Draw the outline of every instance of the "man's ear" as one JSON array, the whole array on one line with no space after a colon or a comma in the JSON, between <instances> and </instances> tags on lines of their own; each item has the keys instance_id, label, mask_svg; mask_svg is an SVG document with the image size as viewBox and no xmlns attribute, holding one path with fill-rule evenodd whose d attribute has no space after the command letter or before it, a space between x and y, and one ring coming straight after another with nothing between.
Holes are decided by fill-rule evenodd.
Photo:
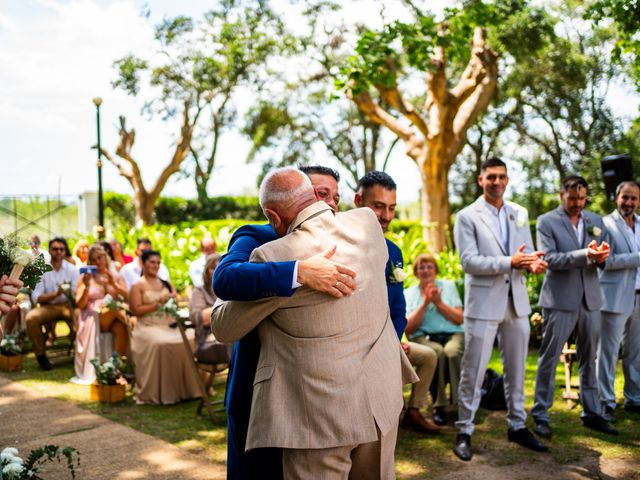
<instances>
[{"instance_id":1,"label":"man's ear","mask_svg":"<svg viewBox=\"0 0 640 480\"><path fill-rule=\"evenodd\" d=\"M282 224L282 220L281 218L275 210L267 208L265 208L264 212L273 228L277 231L277 230Z\"/></svg>"},{"instance_id":2,"label":"man's ear","mask_svg":"<svg viewBox=\"0 0 640 480\"><path fill-rule=\"evenodd\" d=\"M362 206L362 193L358 192L356 192L354 198L354 202L357 208Z\"/></svg>"}]
</instances>

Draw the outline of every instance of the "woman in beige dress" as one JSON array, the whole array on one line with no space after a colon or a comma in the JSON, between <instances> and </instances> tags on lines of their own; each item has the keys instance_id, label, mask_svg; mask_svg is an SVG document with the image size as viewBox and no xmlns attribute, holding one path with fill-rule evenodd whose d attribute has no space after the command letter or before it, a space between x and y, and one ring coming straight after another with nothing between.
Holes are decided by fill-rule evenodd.
<instances>
[{"instance_id":1,"label":"woman in beige dress","mask_svg":"<svg viewBox=\"0 0 640 480\"><path fill-rule=\"evenodd\" d=\"M169 326L176 321L171 315L157 311L168 299L175 296L175 291L171 285L157 276L161 261L159 252L149 250L142 253L143 273L140 282L132 286L130 294L130 306L132 313L138 317L138 321L132 333L131 352L135 366L136 386L136 399L137 403L162 404L172 404L184 400L200 396L197 380L189 364L191 360L185 350L179 330ZM193 332L190 339L193 343Z\"/></svg>"}]
</instances>

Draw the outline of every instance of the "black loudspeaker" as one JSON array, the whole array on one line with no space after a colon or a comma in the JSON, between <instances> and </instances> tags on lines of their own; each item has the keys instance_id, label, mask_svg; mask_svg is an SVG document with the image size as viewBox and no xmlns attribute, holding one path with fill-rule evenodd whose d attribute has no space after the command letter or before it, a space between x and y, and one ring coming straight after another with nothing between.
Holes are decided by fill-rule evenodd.
<instances>
[{"instance_id":1,"label":"black loudspeaker","mask_svg":"<svg viewBox=\"0 0 640 480\"><path fill-rule=\"evenodd\" d=\"M611 201L615 200L615 192L617 187L621 182L626 181L633 180L632 163L630 154L620 154L604 157L601 161L601 165L606 194Z\"/></svg>"}]
</instances>

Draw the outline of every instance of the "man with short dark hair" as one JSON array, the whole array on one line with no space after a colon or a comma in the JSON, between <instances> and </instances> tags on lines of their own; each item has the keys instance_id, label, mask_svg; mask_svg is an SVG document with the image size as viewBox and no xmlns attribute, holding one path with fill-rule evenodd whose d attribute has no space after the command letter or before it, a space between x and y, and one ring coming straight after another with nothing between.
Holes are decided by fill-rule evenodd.
<instances>
[{"instance_id":1,"label":"man with short dark hair","mask_svg":"<svg viewBox=\"0 0 640 480\"><path fill-rule=\"evenodd\" d=\"M539 252L534 251L526 209L503 198L509 181L506 164L498 158L491 158L482 164L478 182L484 194L456 215L454 227L454 236L465 275L465 294L464 309L465 343L458 392L458 432L453 452L462 460L468 461L472 459L471 436L474 430L474 418L481 399L481 388L496 336L503 361L505 390L507 407L508 440L535 451L546 451L547 447L536 439L526 427L524 384L526 362L530 329L528 316L531 311L524 274L526 270L536 273L544 272L546 265Z\"/></svg>"},{"instance_id":2,"label":"man with short dark hair","mask_svg":"<svg viewBox=\"0 0 640 480\"><path fill-rule=\"evenodd\" d=\"M402 421L404 427L424 433L435 434L440 432L440 427L420 413L420 409L425 407L428 393L437 365L437 353L430 347L414 342L401 343L412 365L416 367L419 379L412 387L412 393ZM380 171L370 171L359 180L354 200L356 207L367 207L374 211L383 232L387 231L390 223L395 216L396 203L396 183L387 173ZM403 289L404 267L402 253L399 247L385 237L389 258L386 265L385 274L390 315L399 339L401 339L407 323L406 314L406 302Z\"/></svg>"},{"instance_id":3,"label":"man with short dark hair","mask_svg":"<svg viewBox=\"0 0 640 480\"><path fill-rule=\"evenodd\" d=\"M338 188L338 184L340 180L340 175L336 170L320 165L313 165L309 166L298 166L299 170L306 174L310 179L318 200L325 201L336 213L338 210L338 205L340 201L340 196Z\"/></svg>"},{"instance_id":4,"label":"man with short dark hair","mask_svg":"<svg viewBox=\"0 0 640 480\"><path fill-rule=\"evenodd\" d=\"M596 365L597 340L600 332L602 297L598 275L598 266L603 266L609 254L606 242L608 235L601 217L584 209L587 199L588 189L587 182L580 176L568 176L562 182L559 207L538 217L536 228L538 246L544 253L548 268L539 297L539 305L543 308L544 326L536 374L534 406L530 412L535 421L535 433L544 438L551 438L552 432L548 411L554 400L556 368L564 345L575 330L580 382L580 399L583 409L582 420L585 427L609 434L619 433L603 417L597 388Z\"/></svg>"},{"instance_id":5,"label":"man with short dark hair","mask_svg":"<svg viewBox=\"0 0 640 480\"><path fill-rule=\"evenodd\" d=\"M604 218L604 224L609 234L611 252L599 277L604 303L601 309L601 334L598 341L597 368L598 386L603 418L611 422L615 421L616 397L614 387L616 367L620 347L622 347L622 367L624 378L624 410L640 414L640 269L640 218L636 213L640 200L640 187L635 181L625 181L618 186L616 192L616 210Z\"/></svg>"},{"instance_id":6,"label":"man with short dark hair","mask_svg":"<svg viewBox=\"0 0 640 480\"><path fill-rule=\"evenodd\" d=\"M123 266L119 273L121 274L124 279L128 289L130 290L133 285L139 282L142 272L142 263L141 256L144 251L152 249L152 244L150 239L146 238L139 238L136 244L136 248L135 252L136 256L133 261ZM158 273L158 277L162 280L166 281L170 281L170 275L166 266L161 263Z\"/></svg>"},{"instance_id":7,"label":"man with short dark hair","mask_svg":"<svg viewBox=\"0 0 640 480\"><path fill-rule=\"evenodd\" d=\"M64 319L73 332L73 306L72 299L75 295L78 276L78 270L70 263L64 260L68 248L66 240L61 237L55 237L49 243L49 252L51 259L52 270L44 273L34 289L32 297L34 304L41 304L36 308L32 309L26 316L26 326L27 334L32 343L35 355L41 370L51 370L53 367L46 355L46 348L42 331L42 326Z\"/></svg>"}]
</instances>

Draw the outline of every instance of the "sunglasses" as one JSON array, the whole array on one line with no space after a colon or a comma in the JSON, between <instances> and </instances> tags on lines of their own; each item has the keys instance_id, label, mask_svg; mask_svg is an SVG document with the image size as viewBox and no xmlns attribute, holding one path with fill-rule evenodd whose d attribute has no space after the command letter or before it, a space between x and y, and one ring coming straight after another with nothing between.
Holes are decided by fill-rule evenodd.
<instances>
[{"instance_id":1,"label":"sunglasses","mask_svg":"<svg viewBox=\"0 0 640 480\"><path fill-rule=\"evenodd\" d=\"M63 247L51 247L50 250L53 251L65 251L65 248Z\"/></svg>"}]
</instances>

